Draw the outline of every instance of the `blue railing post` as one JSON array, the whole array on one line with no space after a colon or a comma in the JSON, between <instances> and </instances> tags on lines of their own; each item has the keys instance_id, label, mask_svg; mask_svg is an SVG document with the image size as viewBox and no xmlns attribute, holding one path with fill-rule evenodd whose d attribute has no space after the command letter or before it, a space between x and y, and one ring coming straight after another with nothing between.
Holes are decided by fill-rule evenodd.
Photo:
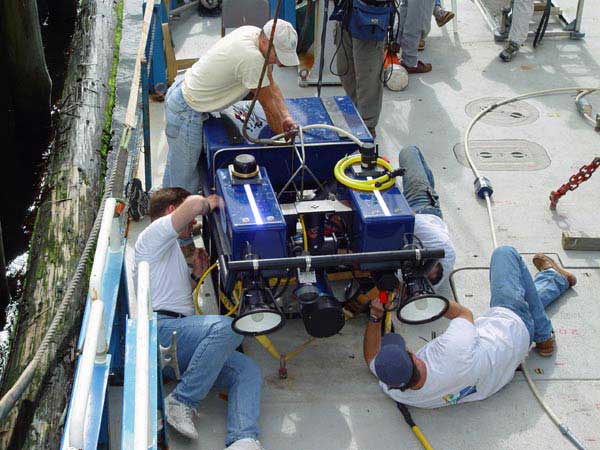
<instances>
[{"instance_id":1,"label":"blue railing post","mask_svg":"<svg viewBox=\"0 0 600 450\"><path fill-rule=\"evenodd\" d=\"M145 185L145 190L149 191L152 187L151 150L150 137L149 97L149 88L148 65L147 61L145 58L141 61L142 103L143 140L144 150Z\"/></svg>"}]
</instances>

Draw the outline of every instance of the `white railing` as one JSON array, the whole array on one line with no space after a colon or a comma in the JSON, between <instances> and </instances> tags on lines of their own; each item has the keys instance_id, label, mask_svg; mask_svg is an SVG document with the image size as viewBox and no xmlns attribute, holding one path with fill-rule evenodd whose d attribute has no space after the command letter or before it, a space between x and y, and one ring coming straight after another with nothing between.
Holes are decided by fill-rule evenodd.
<instances>
[{"instance_id":1,"label":"white railing","mask_svg":"<svg viewBox=\"0 0 600 450\"><path fill-rule=\"evenodd\" d=\"M101 364L105 362L108 349L108 344L104 322L104 303L102 297L102 281L109 248L113 251L118 251L121 244L121 236L118 230L119 225L118 218L115 217L116 199L110 198L106 200L91 273L88 294L91 304L86 324L85 337L75 388L73 392L73 401L71 409L67 448L84 449L84 431L92 379L95 363Z\"/></svg>"},{"instance_id":2,"label":"white railing","mask_svg":"<svg viewBox=\"0 0 600 450\"><path fill-rule=\"evenodd\" d=\"M134 450L147 450L151 437L150 423L149 421L150 413L149 390L149 358L150 294L149 283L150 285L150 276L149 263L145 261L141 261L138 265L137 280L137 317L135 363L135 392L134 405L135 409L134 430Z\"/></svg>"}]
</instances>

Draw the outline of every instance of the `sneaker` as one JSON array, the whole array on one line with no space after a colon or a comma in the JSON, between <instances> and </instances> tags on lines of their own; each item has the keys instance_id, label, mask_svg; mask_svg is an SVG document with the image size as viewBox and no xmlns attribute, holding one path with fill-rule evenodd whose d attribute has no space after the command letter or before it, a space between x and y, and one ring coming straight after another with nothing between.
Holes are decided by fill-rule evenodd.
<instances>
[{"instance_id":1,"label":"sneaker","mask_svg":"<svg viewBox=\"0 0 600 450\"><path fill-rule=\"evenodd\" d=\"M166 397L165 402L166 416L168 424L170 425L181 434L190 439L198 440L198 434L195 425L193 421L194 409L191 408L177 400L171 395Z\"/></svg>"},{"instance_id":2,"label":"sneaker","mask_svg":"<svg viewBox=\"0 0 600 450\"><path fill-rule=\"evenodd\" d=\"M251 438L245 438L236 441L226 448L225 450L265 450L264 448L258 440Z\"/></svg>"},{"instance_id":3,"label":"sneaker","mask_svg":"<svg viewBox=\"0 0 600 450\"><path fill-rule=\"evenodd\" d=\"M553 331L550 338L544 341L540 342L536 342L536 350L540 356L544 357L548 357L553 355L555 346L555 335Z\"/></svg>"},{"instance_id":4,"label":"sneaker","mask_svg":"<svg viewBox=\"0 0 600 450\"><path fill-rule=\"evenodd\" d=\"M452 20L455 16L454 12L450 11L447 11L440 7L436 7L434 10L433 14L435 18L438 27L442 27Z\"/></svg>"},{"instance_id":5,"label":"sneaker","mask_svg":"<svg viewBox=\"0 0 600 450\"><path fill-rule=\"evenodd\" d=\"M520 48L519 44L518 44L513 41L509 41L509 42L506 47L499 55L500 59L505 62L510 62L517 53L518 52Z\"/></svg>"},{"instance_id":6,"label":"sneaker","mask_svg":"<svg viewBox=\"0 0 600 450\"><path fill-rule=\"evenodd\" d=\"M574 275L567 271L556 263L553 259L542 253L537 253L533 258L533 264L539 271L543 271L549 269L553 269L564 277L568 281L569 287L573 287L577 283L577 279Z\"/></svg>"}]
</instances>

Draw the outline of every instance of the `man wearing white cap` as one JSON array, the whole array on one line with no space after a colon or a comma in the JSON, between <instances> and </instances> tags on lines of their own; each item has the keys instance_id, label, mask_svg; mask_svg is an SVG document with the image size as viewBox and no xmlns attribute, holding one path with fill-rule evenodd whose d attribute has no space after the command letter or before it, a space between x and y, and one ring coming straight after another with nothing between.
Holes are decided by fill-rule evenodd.
<instances>
[{"instance_id":1,"label":"man wearing white cap","mask_svg":"<svg viewBox=\"0 0 600 450\"><path fill-rule=\"evenodd\" d=\"M241 26L214 44L186 73L184 77L176 81L166 93L166 132L169 149L163 180L163 187L181 187L193 193L198 192L201 181L196 167L202 149L203 139L202 123L209 117L207 113L221 111L252 94L256 94L273 27L273 20L269 20L262 29L254 26ZM275 82L269 69L263 80L258 99L265 112L268 123L275 134L290 131L297 127L284 102L283 94ZM296 52L297 34L292 25L280 18L276 23L269 63L281 66L296 66L299 62Z\"/></svg>"}]
</instances>

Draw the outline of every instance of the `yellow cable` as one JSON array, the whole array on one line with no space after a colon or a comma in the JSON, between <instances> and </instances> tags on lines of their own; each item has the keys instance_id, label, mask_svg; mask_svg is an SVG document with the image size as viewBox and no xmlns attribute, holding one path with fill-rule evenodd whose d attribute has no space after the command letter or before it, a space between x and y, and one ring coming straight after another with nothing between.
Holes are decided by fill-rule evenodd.
<instances>
[{"instance_id":1,"label":"yellow cable","mask_svg":"<svg viewBox=\"0 0 600 450\"><path fill-rule=\"evenodd\" d=\"M361 155L352 155L339 160L334 169L334 174L337 180L342 184L353 189L365 191L384 190L392 187L395 183L395 178L390 178L386 175L383 175L375 179L367 180L360 180L349 177L345 172L347 168L354 164L361 162ZM389 171L394 170L388 162L381 158L377 158L377 165L382 167ZM378 183L382 184L378 187L376 187Z\"/></svg>"},{"instance_id":2,"label":"yellow cable","mask_svg":"<svg viewBox=\"0 0 600 450\"><path fill-rule=\"evenodd\" d=\"M411 427L413 432L422 445L425 450L433 450L433 449L417 425L415 425Z\"/></svg>"},{"instance_id":3,"label":"yellow cable","mask_svg":"<svg viewBox=\"0 0 600 450\"><path fill-rule=\"evenodd\" d=\"M303 215L301 215L300 214L299 219L301 225L303 236L303 240L304 250L307 251L308 251L308 243L306 227L304 221Z\"/></svg>"},{"instance_id":4,"label":"yellow cable","mask_svg":"<svg viewBox=\"0 0 600 450\"><path fill-rule=\"evenodd\" d=\"M195 287L193 293L193 301L196 313L200 315L203 313L198 302L200 289L208 275L214 268L218 266L218 262L215 262L203 273Z\"/></svg>"}]
</instances>

